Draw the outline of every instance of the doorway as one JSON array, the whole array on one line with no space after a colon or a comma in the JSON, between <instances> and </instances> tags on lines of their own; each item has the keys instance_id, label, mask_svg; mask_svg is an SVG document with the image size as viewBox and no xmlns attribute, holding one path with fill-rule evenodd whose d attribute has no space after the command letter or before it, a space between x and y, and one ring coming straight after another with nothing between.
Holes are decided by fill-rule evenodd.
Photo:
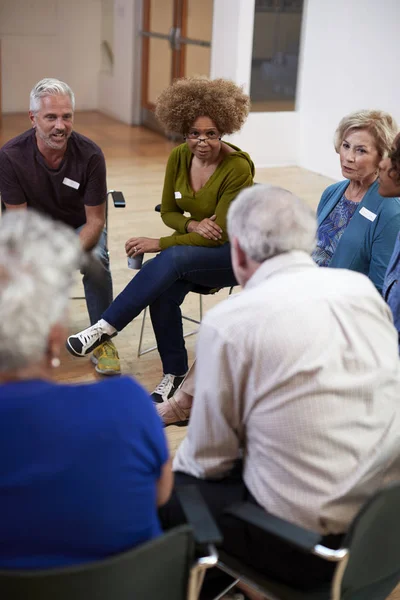
<instances>
[{"instance_id":1,"label":"doorway","mask_svg":"<svg viewBox=\"0 0 400 600\"><path fill-rule=\"evenodd\" d=\"M142 124L150 128L161 131L154 115L155 102L159 94L176 78L197 75L210 76L211 45L213 10L213 0L154 0L144 0L143 7L143 23L141 32L142 40L142 89L141 108Z\"/></svg>"}]
</instances>

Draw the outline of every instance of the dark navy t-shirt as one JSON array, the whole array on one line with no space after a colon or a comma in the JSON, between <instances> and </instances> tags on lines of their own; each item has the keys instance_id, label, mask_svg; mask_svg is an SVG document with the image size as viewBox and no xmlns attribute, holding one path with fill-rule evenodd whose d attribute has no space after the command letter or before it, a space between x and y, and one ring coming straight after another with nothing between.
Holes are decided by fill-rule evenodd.
<instances>
[{"instance_id":1,"label":"dark navy t-shirt","mask_svg":"<svg viewBox=\"0 0 400 600\"><path fill-rule=\"evenodd\" d=\"M26 203L31 207L71 226L77 228L86 223L85 205L96 206L105 202L107 193L105 160L100 147L83 135L73 132L68 140L67 149L59 168L51 169L38 149L36 141L35 130L31 129L7 142L0 150L0 191L2 202L12 205L18 205Z\"/></svg>"},{"instance_id":2,"label":"dark navy t-shirt","mask_svg":"<svg viewBox=\"0 0 400 600\"><path fill-rule=\"evenodd\" d=\"M139 384L126 376L93 384L68 386L35 380L0 385L0 568L41 568L93 561L132 547L160 534L156 503L156 483L168 458L168 450L162 425L149 396Z\"/></svg>"}]
</instances>

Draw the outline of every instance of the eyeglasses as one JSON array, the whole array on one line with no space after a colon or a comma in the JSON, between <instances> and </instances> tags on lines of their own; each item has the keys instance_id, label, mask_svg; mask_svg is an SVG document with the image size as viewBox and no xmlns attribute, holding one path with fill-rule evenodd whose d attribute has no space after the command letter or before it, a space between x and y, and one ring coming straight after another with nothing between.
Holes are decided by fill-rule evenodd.
<instances>
[{"instance_id":1,"label":"eyeglasses","mask_svg":"<svg viewBox=\"0 0 400 600\"><path fill-rule=\"evenodd\" d=\"M204 137L200 137L200 133L197 131L192 131L187 134L186 133L185 139L188 139L199 142L219 141L221 140L221 136L218 132L211 130L207 132L206 131L206 135Z\"/></svg>"}]
</instances>

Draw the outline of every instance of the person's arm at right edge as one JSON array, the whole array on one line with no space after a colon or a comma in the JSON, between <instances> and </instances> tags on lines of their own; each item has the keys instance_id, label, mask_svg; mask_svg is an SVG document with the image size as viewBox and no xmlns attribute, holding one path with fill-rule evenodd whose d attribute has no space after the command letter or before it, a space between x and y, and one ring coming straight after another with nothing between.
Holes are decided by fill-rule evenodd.
<instances>
[{"instance_id":1,"label":"person's arm at right edge","mask_svg":"<svg viewBox=\"0 0 400 600\"><path fill-rule=\"evenodd\" d=\"M23 209L27 207L26 198L14 172L12 165L4 152L0 151L0 191L1 201L3 202L7 209Z\"/></svg>"}]
</instances>

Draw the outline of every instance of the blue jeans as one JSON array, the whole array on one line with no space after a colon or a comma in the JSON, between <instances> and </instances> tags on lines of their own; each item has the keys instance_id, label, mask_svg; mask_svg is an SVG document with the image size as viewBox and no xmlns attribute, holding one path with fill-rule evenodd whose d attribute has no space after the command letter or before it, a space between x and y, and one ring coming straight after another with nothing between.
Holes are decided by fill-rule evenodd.
<instances>
[{"instance_id":1,"label":"blue jeans","mask_svg":"<svg viewBox=\"0 0 400 600\"><path fill-rule=\"evenodd\" d=\"M163 372L182 376L188 369L187 354L184 341L180 306L189 291L204 288L204 294L215 288L229 287L237 284L231 265L230 243L217 248L211 248L192 246L173 246L161 252L153 259L146 262L140 270L104 313L101 317L120 331L134 319L145 308L149 305L152 322L163 367Z\"/></svg>"},{"instance_id":2,"label":"blue jeans","mask_svg":"<svg viewBox=\"0 0 400 600\"><path fill-rule=\"evenodd\" d=\"M110 305L113 299L113 294L112 279L110 269L109 257L107 247L107 231L104 229L97 244L92 252L99 261L101 268L100 275L97 271L95 277L89 273L86 273L84 269L81 270L86 302L91 325L100 320L103 313ZM78 235L83 226L75 230Z\"/></svg>"}]
</instances>

